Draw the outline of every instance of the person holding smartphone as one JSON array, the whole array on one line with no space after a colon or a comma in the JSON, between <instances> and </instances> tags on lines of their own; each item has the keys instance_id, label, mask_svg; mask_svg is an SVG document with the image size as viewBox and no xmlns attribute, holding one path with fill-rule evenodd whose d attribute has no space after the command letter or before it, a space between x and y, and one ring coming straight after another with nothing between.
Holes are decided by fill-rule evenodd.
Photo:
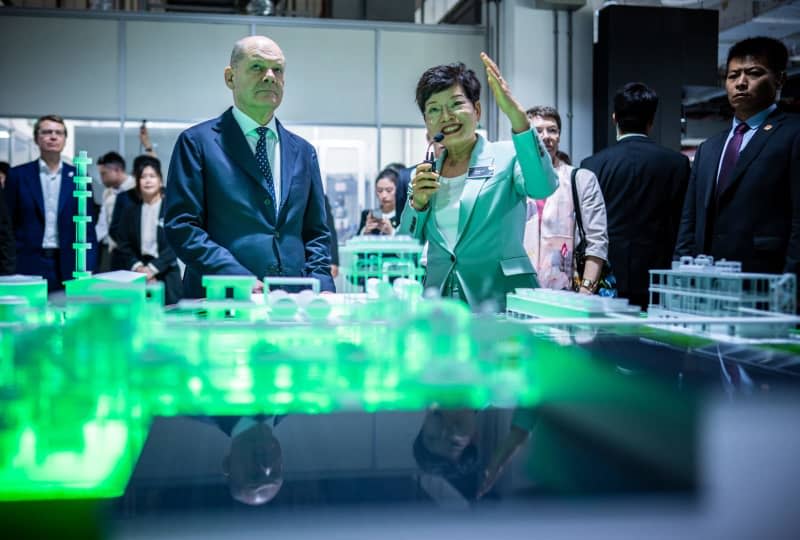
<instances>
[{"instance_id":1,"label":"person holding smartphone","mask_svg":"<svg viewBox=\"0 0 800 540\"><path fill-rule=\"evenodd\" d=\"M399 217L396 212L396 192L399 181L398 172L392 168L386 168L378 174L375 183L376 196L379 202L379 208L362 211L359 229L359 235L373 234L378 235L393 235L399 223Z\"/></svg>"}]
</instances>

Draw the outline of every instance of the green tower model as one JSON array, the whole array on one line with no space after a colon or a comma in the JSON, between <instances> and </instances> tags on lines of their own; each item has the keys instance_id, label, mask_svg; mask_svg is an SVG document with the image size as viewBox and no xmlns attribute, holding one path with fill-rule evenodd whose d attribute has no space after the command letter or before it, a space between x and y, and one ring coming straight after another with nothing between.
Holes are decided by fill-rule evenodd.
<instances>
[{"instance_id":1,"label":"green tower model","mask_svg":"<svg viewBox=\"0 0 800 540\"><path fill-rule=\"evenodd\" d=\"M73 247L75 251L75 269L72 276L75 280L91 276L91 272L87 271L86 262L86 251L91 249L91 245L87 240L87 227L91 222L91 217L87 212L87 203L92 194L89 186L93 180L87 174L87 165L93 163L86 151L82 151L73 161L78 173L73 178L75 185L73 195L78 201L78 214L73 217L76 232Z\"/></svg>"}]
</instances>

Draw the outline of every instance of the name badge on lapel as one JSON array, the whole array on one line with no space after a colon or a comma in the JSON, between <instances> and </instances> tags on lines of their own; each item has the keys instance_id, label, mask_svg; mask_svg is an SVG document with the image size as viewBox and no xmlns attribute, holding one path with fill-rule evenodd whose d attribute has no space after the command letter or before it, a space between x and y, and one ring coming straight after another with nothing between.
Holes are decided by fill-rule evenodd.
<instances>
[{"instance_id":1,"label":"name badge on lapel","mask_svg":"<svg viewBox=\"0 0 800 540\"><path fill-rule=\"evenodd\" d=\"M488 164L477 164L474 166L469 168L467 174L466 179L484 179L493 176L495 172L495 168L493 163Z\"/></svg>"}]
</instances>

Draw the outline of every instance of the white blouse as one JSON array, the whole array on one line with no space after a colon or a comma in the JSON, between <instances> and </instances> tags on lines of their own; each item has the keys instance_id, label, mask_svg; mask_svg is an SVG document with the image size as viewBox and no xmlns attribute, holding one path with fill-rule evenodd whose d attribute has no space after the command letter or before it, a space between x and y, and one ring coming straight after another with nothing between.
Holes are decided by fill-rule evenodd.
<instances>
[{"instance_id":1,"label":"white blouse","mask_svg":"<svg viewBox=\"0 0 800 540\"><path fill-rule=\"evenodd\" d=\"M162 201L164 197L160 197L155 203L143 203L141 213L141 251L142 255L148 255L157 258L159 255L158 251L157 230Z\"/></svg>"},{"instance_id":2,"label":"white blouse","mask_svg":"<svg viewBox=\"0 0 800 540\"><path fill-rule=\"evenodd\" d=\"M459 216L462 193L465 185L466 177L466 173L459 176L451 178L440 176L439 180L440 184L440 188L436 193L433 208L434 217L439 230L446 241L450 250L454 248L458 234Z\"/></svg>"}]
</instances>

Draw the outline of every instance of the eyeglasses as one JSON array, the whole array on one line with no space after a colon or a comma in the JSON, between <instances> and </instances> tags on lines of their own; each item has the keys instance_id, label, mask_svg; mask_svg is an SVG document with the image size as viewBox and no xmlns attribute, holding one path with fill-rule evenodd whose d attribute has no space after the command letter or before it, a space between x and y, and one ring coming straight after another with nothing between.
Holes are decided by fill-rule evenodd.
<instances>
[{"instance_id":1,"label":"eyeglasses","mask_svg":"<svg viewBox=\"0 0 800 540\"><path fill-rule=\"evenodd\" d=\"M67 135L65 130L55 129L40 129L38 133L43 136L57 135L58 136L63 136Z\"/></svg>"}]
</instances>

